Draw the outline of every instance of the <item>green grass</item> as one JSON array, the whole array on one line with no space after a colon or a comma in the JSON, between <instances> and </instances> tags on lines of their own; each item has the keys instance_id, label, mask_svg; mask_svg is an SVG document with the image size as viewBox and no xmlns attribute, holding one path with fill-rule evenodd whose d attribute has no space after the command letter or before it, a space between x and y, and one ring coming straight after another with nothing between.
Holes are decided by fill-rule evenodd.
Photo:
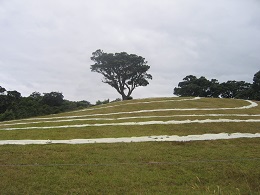
<instances>
[{"instance_id":1,"label":"green grass","mask_svg":"<svg viewBox=\"0 0 260 195\"><path fill-rule=\"evenodd\" d=\"M6 140L33 139L55 140L70 139L82 139L99 138L106 137L104 138L115 137L130 137L134 136L171 135L185 135L211 133L234 133L238 132L243 133L259 133L259 123L209 123L207 124L195 124L173 125L157 125L135 126L119 126L115 127L113 126L95 127L79 128L75 129L73 128L59 129L37 130L30 130L4 131L0 131L1 139Z\"/></svg>"},{"instance_id":2,"label":"green grass","mask_svg":"<svg viewBox=\"0 0 260 195\"><path fill-rule=\"evenodd\" d=\"M240 106L244 106L248 105L248 103L244 101L240 100L222 99L203 98L203 99L188 101L181 101L183 102L178 101L162 102L149 103L149 104L145 103L145 104L137 100L137 101L133 100L129 101L126 102L126 104L120 103L114 103L98 106L94 108L104 108L102 109L92 110L93 108L87 109L83 111L79 112L74 112L79 115L90 114L100 114L113 113L124 112L126 111L131 112L141 110L163 109L175 109L196 108L212 108L212 105L214 105L213 109L214 108L230 108ZM57 116L68 116L72 114L68 112L69 113L65 113L56 115ZM163 99L155 99L152 101L161 101L165 99ZM116 106L114 107L109 107L111 106ZM131 104L134 103L136 104Z\"/></svg>"},{"instance_id":3,"label":"green grass","mask_svg":"<svg viewBox=\"0 0 260 195\"><path fill-rule=\"evenodd\" d=\"M0 194L260 194L260 138L248 139L184 142L158 142L136 143L100 144L68 145L62 144L36 145L6 145L0 146ZM170 125L118 126L87 127L81 128L41 129L46 126L105 123L180 120L209 119L225 118L230 119L260 119L260 116L177 116L175 115L200 114L260 114L260 106L249 109L211 110L198 110L188 111L178 110L155 112L133 113L124 113L113 115L102 115L96 116L92 114L102 114L143 110L177 108L233 108L250 105L244 100L203 98L198 100L184 101L153 102L167 100L180 100L183 98L153 98L112 103L91 108L102 108L94 110L87 109L77 112L71 112L48 116L38 117L47 119L38 120L33 119L5 122L0 123L0 139L4 140L35 139L70 139L122 137L160 135L185 135L211 133L260 133L260 123L217 123ZM47 120L52 121L61 120L66 118L57 119L53 117L65 117L74 116L87 119L92 118L112 118L112 121L97 120L53 122L43 123ZM146 119L140 118L132 119L114 120L119 117L131 117L135 116L168 116L164 118L159 117ZM7 131L1 130L5 128L30 127L39 127L33 130L21 130ZM20 122L36 122L41 122L34 124L14 124ZM153 100L152 104L141 103Z\"/></svg>"},{"instance_id":4,"label":"green grass","mask_svg":"<svg viewBox=\"0 0 260 195\"><path fill-rule=\"evenodd\" d=\"M187 143L147 143L115 144L71 145L51 145L37 146L33 145L16 147L12 146L4 146L0 147L1 155L1 165L14 165L12 166L0 166L0 190L6 194L68 194L72 193L79 194L169 194L211 194L220 189L225 194L236 194L260 193L260 172L259 168L260 156L260 139L253 139L249 141L246 139L237 139L239 140L195 142Z\"/></svg>"}]
</instances>

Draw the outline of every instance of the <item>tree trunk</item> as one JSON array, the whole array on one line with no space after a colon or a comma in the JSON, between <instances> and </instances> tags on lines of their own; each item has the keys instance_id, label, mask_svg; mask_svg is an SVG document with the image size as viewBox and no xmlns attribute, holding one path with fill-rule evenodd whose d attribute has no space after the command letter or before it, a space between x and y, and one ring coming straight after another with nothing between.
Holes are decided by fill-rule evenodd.
<instances>
[{"instance_id":1,"label":"tree trunk","mask_svg":"<svg viewBox=\"0 0 260 195\"><path fill-rule=\"evenodd\" d=\"M125 95L123 92L121 95L122 96L122 100L131 100L133 98L129 95Z\"/></svg>"},{"instance_id":2,"label":"tree trunk","mask_svg":"<svg viewBox=\"0 0 260 195\"><path fill-rule=\"evenodd\" d=\"M122 100L128 100L128 98L124 93L120 94L122 95Z\"/></svg>"}]
</instances>

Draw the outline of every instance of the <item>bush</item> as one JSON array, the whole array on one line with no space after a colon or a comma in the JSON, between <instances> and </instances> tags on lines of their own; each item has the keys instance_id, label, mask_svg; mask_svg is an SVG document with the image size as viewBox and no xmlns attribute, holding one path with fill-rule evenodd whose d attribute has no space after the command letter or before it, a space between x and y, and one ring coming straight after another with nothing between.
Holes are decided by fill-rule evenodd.
<instances>
[{"instance_id":1,"label":"bush","mask_svg":"<svg viewBox=\"0 0 260 195\"><path fill-rule=\"evenodd\" d=\"M100 100L96 101L96 105L100 105L109 103L110 102L108 98L107 100L101 101Z\"/></svg>"},{"instance_id":2,"label":"bush","mask_svg":"<svg viewBox=\"0 0 260 195\"><path fill-rule=\"evenodd\" d=\"M7 110L2 114L0 116L0 121L10 120L14 120L15 119L15 115L12 110Z\"/></svg>"}]
</instances>

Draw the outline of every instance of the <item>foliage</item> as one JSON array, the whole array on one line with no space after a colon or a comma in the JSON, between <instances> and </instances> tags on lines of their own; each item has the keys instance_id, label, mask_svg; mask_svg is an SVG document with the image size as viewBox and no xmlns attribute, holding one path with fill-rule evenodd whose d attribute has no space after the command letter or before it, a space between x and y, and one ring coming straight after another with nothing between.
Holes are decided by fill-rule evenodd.
<instances>
[{"instance_id":1,"label":"foliage","mask_svg":"<svg viewBox=\"0 0 260 195\"><path fill-rule=\"evenodd\" d=\"M91 106L91 105L88 101L84 101L74 102L62 99L64 98L62 93L58 92L44 93L43 97L39 92L33 92L30 96L26 97L22 97L20 93L16 91L6 91L4 87L0 87L0 121L18 119L31 117L52 114L74 110Z\"/></svg>"},{"instance_id":2,"label":"foliage","mask_svg":"<svg viewBox=\"0 0 260 195\"><path fill-rule=\"evenodd\" d=\"M110 102L119 102L123 100L119 98L116 99Z\"/></svg>"},{"instance_id":3,"label":"foliage","mask_svg":"<svg viewBox=\"0 0 260 195\"><path fill-rule=\"evenodd\" d=\"M63 99L64 97L62 93L56 92L52 92L50 93L44 93L44 95L42 99L43 104L46 104L50 106L58 106L62 105L63 101L64 101Z\"/></svg>"},{"instance_id":4,"label":"foliage","mask_svg":"<svg viewBox=\"0 0 260 195\"><path fill-rule=\"evenodd\" d=\"M256 100L260 100L260 71L259 71L254 75L252 89L253 87L253 98Z\"/></svg>"},{"instance_id":5,"label":"foliage","mask_svg":"<svg viewBox=\"0 0 260 195\"><path fill-rule=\"evenodd\" d=\"M174 93L175 95L184 96L190 96L209 97L219 97L220 91L219 84L217 80L216 79L212 79L211 81L208 80L204 77L197 78L196 76L190 75L184 78L183 80L184 81L179 83L178 88L174 88Z\"/></svg>"},{"instance_id":6,"label":"foliage","mask_svg":"<svg viewBox=\"0 0 260 195\"><path fill-rule=\"evenodd\" d=\"M251 95L251 84L244 81L229 81L225 82L220 85L221 87L221 97L226 98L233 98L246 99L250 99Z\"/></svg>"},{"instance_id":7,"label":"foliage","mask_svg":"<svg viewBox=\"0 0 260 195\"><path fill-rule=\"evenodd\" d=\"M218 97L226 98L249 99L260 100L260 71L255 74L253 81L254 81L253 84L245 82L246 81L229 81L221 83L219 83L217 79L208 80L204 77L197 78L196 76L190 75L185 77L182 82L179 82L178 87L174 87L174 94L180 96L184 96L213 97L217 98Z\"/></svg>"},{"instance_id":8,"label":"foliage","mask_svg":"<svg viewBox=\"0 0 260 195\"><path fill-rule=\"evenodd\" d=\"M132 54L127 54L126 52L116 53L115 54L111 53L105 53L101 50L98 50L94 52L93 51L91 59L96 63L93 65L91 65L91 71L96 72L102 74L104 78L103 82L108 84L114 88L115 88L117 92L121 95L123 100L128 100L131 95L134 89L140 86L146 86L150 83L147 80L152 79L152 75L148 74L147 72L150 68L147 63L143 57Z\"/></svg>"},{"instance_id":9,"label":"foliage","mask_svg":"<svg viewBox=\"0 0 260 195\"><path fill-rule=\"evenodd\" d=\"M107 100L101 101L100 100L96 101L96 105L100 105L109 103L110 102L108 98Z\"/></svg>"},{"instance_id":10,"label":"foliage","mask_svg":"<svg viewBox=\"0 0 260 195\"><path fill-rule=\"evenodd\" d=\"M37 92L33 92L29 97L35 100L41 101L42 99L41 93Z\"/></svg>"},{"instance_id":11,"label":"foliage","mask_svg":"<svg viewBox=\"0 0 260 195\"><path fill-rule=\"evenodd\" d=\"M0 86L0 94L3 94L6 90L6 89Z\"/></svg>"}]
</instances>

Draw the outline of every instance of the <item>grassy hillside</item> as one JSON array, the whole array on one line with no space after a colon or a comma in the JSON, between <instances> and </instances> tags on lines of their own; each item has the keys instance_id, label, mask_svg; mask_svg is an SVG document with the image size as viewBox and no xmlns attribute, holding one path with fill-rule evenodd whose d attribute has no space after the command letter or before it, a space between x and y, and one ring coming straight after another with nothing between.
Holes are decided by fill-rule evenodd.
<instances>
[{"instance_id":1,"label":"grassy hillside","mask_svg":"<svg viewBox=\"0 0 260 195\"><path fill-rule=\"evenodd\" d=\"M105 194L109 193L116 194L173 194L231 194L260 194L260 138L243 138L228 140L181 142L160 142L67 145L63 144L29 145L0 145L0 188L2 194ZM153 98L111 103L77 111L42 117L0 123L0 140L56 140L130 137L162 135L198 135L208 133L260 133L260 106L255 102L229 99L197 98Z\"/></svg>"}]
</instances>

